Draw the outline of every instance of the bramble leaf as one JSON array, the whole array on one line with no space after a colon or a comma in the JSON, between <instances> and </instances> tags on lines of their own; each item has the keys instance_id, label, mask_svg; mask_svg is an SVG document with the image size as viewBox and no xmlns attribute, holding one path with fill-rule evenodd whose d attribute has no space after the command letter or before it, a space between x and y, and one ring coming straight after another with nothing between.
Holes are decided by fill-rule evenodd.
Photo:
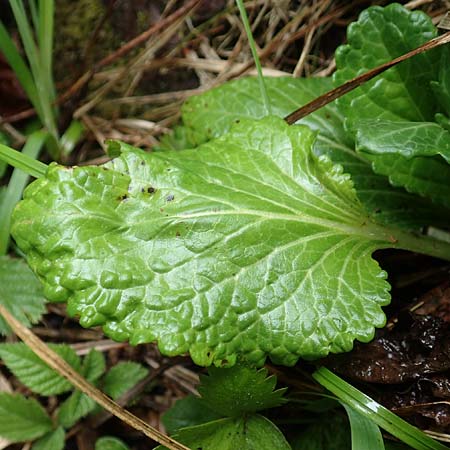
<instances>
[{"instance_id":1,"label":"bramble leaf","mask_svg":"<svg viewBox=\"0 0 450 450\"><path fill-rule=\"evenodd\" d=\"M403 189L393 188L386 177L373 172L368 161L355 152L353 142L344 129L344 117L333 102L302 119L299 123L307 125L318 133L313 149L317 155L326 155L335 162L343 166L345 172L351 175L357 195L366 208L378 222L414 229L427 225L446 226L450 220L450 211L431 206L428 200L409 194ZM232 81L190 99L184 104L182 117L184 125L175 129L174 135L166 140L170 148L183 149L190 148L226 133L237 120L263 118L266 113L257 78L250 77ZM302 78L280 77L265 79L274 114L280 117L286 116L297 108L333 88L332 78Z\"/></svg>"},{"instance_id":2,"label":"bramble leaf","mask_svg":"<svg viewBox=\"0 0 450 450\"><path fill-rule=\"evenodd\" d=\"M106 436L97 440L95 444L95 450L129 450L129 448L124 442L117 438L110 436Z\"/></svg>"},{"instance_id":3,"label":"bramble leaf","mask_svg":"<svg viewBox=\"0 0 450 450\"><path fill-rule=\"evenodd\" d=\"M177 400L171 408L163 414L162 421L168 433L172 434L183 428L202 424L222 418L223 417L210 409L200 397L189 395L184 398Z\"/></svg>"},{"instance_id":4,"label":"bramble leaf","mask_svg":"<svg viewBox=\"0 0 450 450\"><path fill-rule=\"evenodd\" d=\"M34 399L28 399L19 394L12 394L4 392L0 392L0 436L12 442L17 442L35 439L44 435L52 429L52 421L40 404Z\"/></svg>"},{"instance_id":5,"label":"bramble leaf","mask_svg":"<svg viewBox=\"0 0 450 450\"><path fill-rule=\"evenodd\" d=\"M44 395L57 395L68 391L72 389L72 385L65 379L48 366L28 347L22 343L4 344L0 344L0 356L8 368L22 383L34 392ZM76 370L80 369L80 360L73 349L70 346L62 344L48 344L52 349Z\"/></svg>"},{"instance_id":6,"label":"bramble leaf","mask_svg":"<svg viewBox=\"0 0 450 450\"><path fill-rule=\"evenodd\" d=\"M273 376L267 376L267 370L263 368L258 370L244 365L235 365L234 367L228 368L220 368L210 367L208 371L209 376L201 376L198 389L203 401L209 408L223 416L232 417L253 413L278 406L285 402L283 395L287 389L281 389L275 390L277 379Z\"/></svg>"},{"instance_id":7,"label":"bramble leaf","mask_svg":"<svg viewBox=\"0 0 450 450\"><path fill-rule=\"evenodd\" d=\"M42 315L45 311L45 301L42 287L39 281L29 268L24 260L20 259L14 259L7 256L0 256L0 303L4 306L24 325L28 326L39 321ZM0 315L0 334L10 334L10 328Z\"/></svg>"},{"instance_id":8,"label":"bramble leaf","mask_svg":"<svg viewBox=\"0 0 450 450\"><path fill-rule=\"evenodd\" d=\"M74 390L68 398L62 403L58 413L59 422L66 428L73 426L77 421L91 412L95 408L96 404L90 397L78 390ZM84 358L80 373L84 377L91 383L96 384L96 382L101 376L105 370L105 360L102 353L94 349L92 349Z\"/></svg>"},{"instance_id":9,"label":"bramble leaf","mask_svg":"<svg viewBox=\"0 0 450 450\"><path fill-rule=\"evenodd\" d=\"M68 300L68 313L80 315L83 326L103 325L106 333L117 339L129 339L133 344L157 341L163 354L174 355L189 352L197 364L208 365L212 363L233 365L238 354L256 364L262 364L266 357L283 364L294 364L298 357L313 358L350 349L355 338L366 342L373 337L374 327L383 326L385 319L381 307L390 301L384 273L370 255L377 248L393 247L418 249L428 241L430 254L446 254L445 246L371 223L358 201L348 176L324 157L316 158L310 153L314 137L310 130L301 126L289 126L279 119L271 117L260 121L242 121L228 134L192 151L151 153L129 150L103 167L67 168L51 165L46 175L29 186L13 217L13 235L32 267L43 281L47 297L54 301Z\"/></svg>"},{"instance_id":10,"label":"bramble leaf","mask_svg":"<svg viewBox=\"0 0 450 450\"><path fill-rule=\"evenodd\" d=\"M148 370L140 364L134 362L128 361L119 363L112 367L106 374L103 379L103 391L114 399L118 399L122 395L134 386L140 381L147 376Z\"/></svg>"},{"instance_id":11,"label":"bramble leaf","mask_svg":"<svg viewBox=\"0 0 450 450\"><path fill-rule=\"evenodd\" d=\"M84 394L79 390L75 390L62 404L58 412L58 420L60 424L66 428L72 427L78 420L87 415L92 411L93 411L96 405L95 401L88 396Z\"/></svg>"},{"instance_id":12,"label":"bramble leaf","mask_svg":"<svg viewBox=\"0 0 450 450\"><path fill-rule=\"evenodd\" d=\"M173 438L193 449L201 448L203 450L290 450L291 448L283 435L275 425L263 416L257 415L251 415L246 418L233 418L221 419L201 425L185 428L179 431ZM167 447L159 446L154 450L162 450Z\"/></svg>"},{"instance_id":13,"label":"bramble leaf","mask_svg":"<svg viewBox=\"0 0 450 450\"><path fill-rule=\"evenodd\" d=\"M65 443L65 433L63 427L58 427L57 429L48 433L38 440L33 443L31 450L63 450Z\"/></svg>"}]
</instances>

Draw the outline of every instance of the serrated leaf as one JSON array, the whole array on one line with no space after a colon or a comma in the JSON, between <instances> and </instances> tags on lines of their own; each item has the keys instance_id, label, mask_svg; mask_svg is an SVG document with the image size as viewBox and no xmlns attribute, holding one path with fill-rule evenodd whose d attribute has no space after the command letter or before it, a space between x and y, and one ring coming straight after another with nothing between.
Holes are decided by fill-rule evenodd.
<instances>
[{"instance_id":1,"label":"serrated leaf","mask_svg":"<svg viewBox=\"0 0 450 450\"><path fill-rule=\"evenodd\" d=\"M27 265L23 259L14 259L7 256L0 256L0 303L8 309L14 316L18 320L27 327L34 323L38 322L45 311L45 301L42 287L39 281ZM0 334L9 334L11 331L4 319L0 315Z\"/></svg>"},{"instance_id":2,"label":"serrated leaf","mask_svg":"<svg viewBox=\"0 0 450 450\"><path fill-rule=\"evenodd\" d=\"M58 421L63 427L68 428L72 427L78 420L90 413L94 409L96 405L95 401L80 391L76 390L62 403L58 412Z\"/></svg>"},{"instance_id":3,"label":"serrated leaf","mask_svg":"<svg viewBox=\"0 0 450 450\"><path fill-rule=\"evenodd\" d=\"M58 414L59 423L66 428L70 428L72 426L80 419L93 411L96 405L95 401L85 394L84 394L77 390L75 390L61 405ZM81 374L91 383L96 384L97 381L105 371L105 359L102 353L92 348L83 361L81 369Z\"/></svg>"},{"instance_id":4,"label":"serrated leaf","mask_svg":"<svg viewBox=\"0 0 450 450\"><path fill-rule=\"evenodd\" d=\"M282 434L274 424L264 417L259 415L251 415L246 418L234 418L222 419L193 427L185 428L175 435L174 439L193 449L212 450L290 450L291 448ZM159 445L155 450L160 450L167 448Z\"/></svg>"},{"instance_id":5,"label":"serrated leaf","mask_svg":"<svg viewBox=\"0 0 450 450\"><path fill-rule=\"evenodd\" d=\"M375 249L390 247L410 248L409 243L414 237L372 223L359 203L348 176L324 157L316 158L310 152L315 135L303 126L289 126L280 119L271 117L260 121L242 121L228 134L193 151L152 153L126 152L103 167L63 168L52 164L47 175L29 186L22 201L15 210L13 232L16 242L26 254L30 264L43 280L48 298L57 301L68 300L69 314L79 314L83 326L103 325L106 333L117 339L130 339L133 344L157 340L163 354L174 355L189 352L197 364L234 364L238 353L254 364L262 364L267 355L280 364L294 364L298 357L315 358L350 349L355 338L366 342L373 337L374 327L382 326L386 320L381 307L390 301L384 273L370 255Z\"/></svg>"},{"instance_id":6,"label":"serrated leaf","mask_svg":"<svg viewBox=\"0 0 450 450\"><path fill-rule=\"evenodd\" d=\"M198 389L203 401L208 407L222 416L231 417L239 416L260 411L278 406L285 402L283 395L287 389L281 389L275 390L277 380L275 376L267 376L267 370L263 368L258 370L247 366L239 365L229 368L222 368L210 367L208 371L209 376L201 376L201 382Z\"/></svg>"},{"instance_id":7,"label":"serrated leaf","mask_svg":"<svg viewBox=\"0 0 450 450\"><path fill-rule=\"evenodd\" d=\"M114 399L118 399L122 395L134 386L140 381L147 376L149 371L139 363L129 361L119 363L112 367L103 378L103 391Z\"/></svg>"},{"instance_id":8,"label":"serrated leaf","mask_svg":"<svg viewBox=\"0 0 450 450\"><path fill-rule=\"evenodd\" d=\"M365 119L377 119L393 121L412 121L416 122L433 120L438 106L431 87L431 81L437 80L441 49L435 49L420 54L397 65L342 97L338 101L338 106L345 115L351 128L359 121ZM437 35L437 31L429 16L420 11L410 11L401 5L393 3L385 7L373 6L362 12L357 22L352 23L347 29L347 38L348 44L338 47L335 54L337 69L335 76L335 83L340 84L368 70L391 60L421 45Z\"/></svg>"},{"instance_id":9,"label":"serrated leaf","mask_svg":"<svg viewBox=\"0 0 450 450\"><path fill-rule=\"evenodd\" d=\"M35 439L44 435L52 429L52 423L50 418L40 404L35 399L28 399L21 395L17 394L12 394L4 392L0 392L0 436L5 438L12 442L17 442Z\"/></svg>"},{"instance_id":10,"label":"serrated leaf","mask_svg":"<svg viewBox=\"0 0 450 450\"><path fill-rule=\"evenodd\" d=\"M293 450L349 450L351 447L350 430L348 421L343 415L334 413L335 414L326 414L317 416L317 420L303 430L299 432L289 440Z\"/></svg>"},{"instance_id":11,"label":"serrated leaf","mask_svg":"<svg viewBox=\"0 0 450 450\"><path fill-rule=\"evenodd\" d=\"M33 391L42 395L57 395L68 391L73 388L69 382L44 363L32 350L22 343L16 343L12 344L0 344L0 356L8 368L23 384ZM48 344L52 349L76 370L80 370L80 360L73 349L70 346L62 344Z\"/></svg>"},{"instance_id":12,"label":"serrated leaf","mask_svg":"<svg viewBox=\"0 0 450 450\"><path fill-rule=\"evenodd\" d=\"M418 123L414 122L361 121L357 136L357 148L367 159L371 161L376 172L389 176L392 184L404 186L408 190L432 198L439 203L450 208L450 146L450 133L435 123L427 122Z\"/></svg>"},{"instance_id":13,"label":"serrated leaf","mask_svg":"<svg viewBox=\"0 0 450 450\"><path fill-rule=\"evenodd\" d=\"M189 427L202 424L219 419L222 417L207 406L204 401L198 397L191 395L189 395L184 398L177 400L171 408L163 414L162 421L167 431L170 435L173 434L182 428Z\"/></svg>"},{"instance_id":14,"label":"serrated leaf","mask_svg":"<svg viewBox=\"0 0 450 450\"><path fill-rule=\"evenodd\" d=\"M97 440L95 446L95 450L129 450L129 447L121 440L117 438L109 436L105 436Z\"/></svg>"},{"instance_id":15,"label":"serrated leaf","mask_svg":"<svg viewBox=\"0 0 450 450\"><path fill-rule=\"evenodd\" d=\"M41 438L34 442L31 450L63 450L65 443L65 433L63 427L58 427L56 430L52 431L45 435Z\"/></svg>"},{"instance_id":16,"label":"serrated leaf","mask_svg":"<svg viewBox=\"0 0 450 450\"><path fill-rule=\"evenodd\" d=\"M85 357L83 361L81 372L86 379L92 383L94 383L102 376L105 371L106 366L104 354L99 351L95 349L91 349Z\"/></svg>"},{"instance_id":17,"label":"serrated leaf","mask_svg":"<svg viewBox=\"0 0 450 450\"><path fill-rule=\"evenodd\" d=\"M299 123L307 125L319 133L313 147L317 155L326 155L343 166L345 172L351 175L357 195L366 208L376 220L382 223L416 229L426 225L446 226L450 221L450 210L433 207L428 200L409 194L403 189L392 188L387 177L374 173L369 162L355 152L352 139L348 137L343 125L344 117L333 102L302 119ZM266 113L257 78L250 77L229 82L188 100L183 107L183 126L176 128L174 135L167 138L165 147L174 149L191 148L197 144L225 134L235 122L240 120L262 118ZM297 108L330 90L333 86L331 78L302 78L281 77L277 78L264 78L275 116L284 117Z\"/></svg>"}]
</instances>

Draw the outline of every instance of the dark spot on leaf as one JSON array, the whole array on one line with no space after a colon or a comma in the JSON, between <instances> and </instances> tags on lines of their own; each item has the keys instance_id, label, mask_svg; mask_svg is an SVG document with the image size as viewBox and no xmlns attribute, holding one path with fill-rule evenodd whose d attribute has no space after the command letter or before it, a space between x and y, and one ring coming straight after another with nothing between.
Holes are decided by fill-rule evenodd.
<instances>
[{"instance_id":1,"label":"dark spot on leaf","mask_svg":"<svg viewBox=\"0 0 450 450\"><path fill-rule=\"evenodd\" d=\"M144 193L145 191L145 189L143 188L141 188L141 193Z\"/></svg>"},{"instance_id":2,"label":"dark spot on leaf","mask_svg":"<svg viewBox=\"0 0 450 450\"><path fill-rule=\"evenodd\" d=\"M180 237L181 235L179 231L176 232L176 237Z\"/></svg>"},{"instance_id":3,"label":"dark spot on leaf","mask_svg":"<svg viewBox=\"0 0 450 450\"><path fill-rule=\"evenodd\" d=\"M141 166L145 166L145 162L143 161L141 161L140 164Z\"/></svg>"},{"instance_id":4,"label":"dark spot on leaf","mask_svg":"<svg viewBox=\"0 0 450 450\"><path fill-rule=\"evenodd\" d=\"M154 187L150 186L147 188L147 192L150 194L153 194L156 190Z\"/></svg>"},{"instance_id":5,"label":"dark spot on leaf","mask_svg":"<svg viewBox=\"0 0 450 450\"><path fill-rule=\"evenodd\" d=\"M173 201L174 200L174 196L173 194L169 194L166 198L166 201L169 202Z\"/></svg>"},{"instance_id":6,"label":"dark spot on leaf","mask_svg":"<svg viewBox=\"0 0 450 450\"><path fill-rule=\"evenodd\" d=\"M126 194L119 196L118 199L119 201L123 201L127 199L128 199L128 195Z\"/></svg>"},{"instance_id":7,"label":"dark spot on leaf","mask_svg":"<svg viewBox=\"0 0 450 450\"><path fill-rule=\"evenodd\" d=\"M236 119L235 122L236 124L240 123L240 119Z\"/></svg>"}]
</instances>

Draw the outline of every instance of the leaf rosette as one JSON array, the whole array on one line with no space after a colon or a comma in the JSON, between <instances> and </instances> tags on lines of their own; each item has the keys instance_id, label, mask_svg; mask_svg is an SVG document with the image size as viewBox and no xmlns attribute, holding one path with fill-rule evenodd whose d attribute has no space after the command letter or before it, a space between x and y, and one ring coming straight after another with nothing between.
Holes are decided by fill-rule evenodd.
<instances>
[{"instance_id":1,"label":"leaf rosette","mask_svg":"<svg viewBox=\"0 0 450 450\"><path fill-rule=\"evenodd\" d=\"M287 126L281 119L270 117L262 120L243 120L228 133L191 151L146 153L120 143L123 154L103 166L66 168L52 163L46 176L29 185L13 216L13 234L20 248L26 253L28 262L44 283L46 297L53 301L68 301L68 313L79 315L81 324L87 326L101 325L109 336L135 344L156 341L164 354L175 355L189 352L197 364L234 364L238 356L260 365L268 355L274 362L291 365L299 358L319 358L329 353L351 350L354 338L367 342L373 337L374 327L384 326L385 318L381 307L390 301L385 274L371 256L375 249L393 246L391 232L371 222L357 198L350 177L325 157L317 157L310 151L316 135L305 126Z\"/></svg>"}]
</instances>

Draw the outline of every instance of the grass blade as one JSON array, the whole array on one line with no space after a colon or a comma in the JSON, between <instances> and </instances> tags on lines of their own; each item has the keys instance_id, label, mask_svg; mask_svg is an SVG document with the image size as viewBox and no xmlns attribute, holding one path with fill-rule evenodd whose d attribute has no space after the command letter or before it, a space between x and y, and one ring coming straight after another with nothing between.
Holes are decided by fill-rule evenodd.
<instances>
[{"instance_id":1,"label":"grass blade","mask_svg":"<svg viewBox=\"0 0 450 450\"><path fill-rule=\"evenodd\" d=\"M40 117L42 113L39 103L37 91L31 72L13 42L2 22L0 20L0 49L9 64L15 73L19 82L36 110L36 111Z\"/></svg>"},{"instance_id":2,"label":"grass blade","mask_svg":"<svg viewBox=\"0 0 450 450\"><path fill-rule=\"evenodd\" d=\"M0 205L0 257L6 254L8 249L10 228L11 215L14 207L20 199L23 191L27 183L29 178L28 174L19 169L15 169L11 177L2 202ZM40 130L30 135L22 151L22 154L34 159L37 158L47 138L47 132Z\"/></svg>"},{"instance_id":3,"label":"grass blade","mask_svg":"<svg viewBox=\"0 0 450 450\"><path fill-rule=\"evenodd\" d=\"M54 97L54 89L50 86L54 85L49 79L47 75L47 70L41 58L41 49L38 48L34 39L33 32L24 7L22 0L9 0L17 25L35 84L37 93L37 102L40 106L35 110L39 113L39 118L53 137L58 140L58 134L52 100ZM54 159L59 159L59 147L49 146L48 150ZM42 33L49 33L51 40L53 35L52 31L43 29ZM43 21L40 19L40 29ZM47 38L44 45L48 45ZM53 23L53 17L50 22ZM41 10L38 14L42 14Z\"/></svg>"},{"instance_id":4,"label":"grass blade","mask_svg":"<svg viewBox=\"0 0 450 450\"><path fill-rule=\"evenodd\" d=\"M60 144L62 151L63 155L65 156L69 155L83 136L85 131L83 124L79 121L73 120L62 136L60 140Z\"/></svg>"},{"instance_id":5,"label":"grass blade","mask_svg":"<svg viewBox=\"0 0 450 450\"><path fill-rule=\"evenodd\" d=\"M53 81L52 68L53 42L54 18L54 0L39 0L39 16L38 39L41 61L43 78L48 84L47 89L51 95L50 99L52 103L55 99L55 90Z\"/></svg>"},{"instance_id":6,"label":"grass blade","mask_svg":"<svg viewBox=\"0 0 450 450\"><path fill-rule=\"evenodd\" d=\"M416 450L448 450L448 447L431 438L417 428L400 418L378 403L324 367L321 367L313 373L313 378L323 386L339 398L339 400L358 412L369 420L371 420L379 426Z\"/></svg>"},{"instance_id":7,"label":"grass blade","mask_svg":"<svg viewBox=\"0 0 450 450\"><path fill-rule=\"evenodd\" d=\"M47 165L39 161L34 159L29 156L0 143L0 160L2 160L14 167L20 169L29 175L38 178L45 176L47 169Z\"/></svg>"},{"instance_id":8,"label":"grass blade","mask_svg":"<svg viewBox=\"0 0 450 450\"><path fill-rule=\"evenodd\" d=\"M343 405L347 413L350 422L351 432L352 450L385 450L382 436L379 428L372 420L367 418L343 402Z\"/></svg>"},{"instance_id":9,"label":"grass blade","mask_svg":"<svg viewBox=\"0 0 450 450\"><path fill-rule=\"evenodd\" d=\"M258 79L261 93L268 116L271 114L271 108L269 99L265 85L264 78L262 73L262 69L255 43L251 29L246 11L242 0L236 0L236 1L247 36L252 54L254 60L258 75Z\"/></svg>"}]
</instances>

